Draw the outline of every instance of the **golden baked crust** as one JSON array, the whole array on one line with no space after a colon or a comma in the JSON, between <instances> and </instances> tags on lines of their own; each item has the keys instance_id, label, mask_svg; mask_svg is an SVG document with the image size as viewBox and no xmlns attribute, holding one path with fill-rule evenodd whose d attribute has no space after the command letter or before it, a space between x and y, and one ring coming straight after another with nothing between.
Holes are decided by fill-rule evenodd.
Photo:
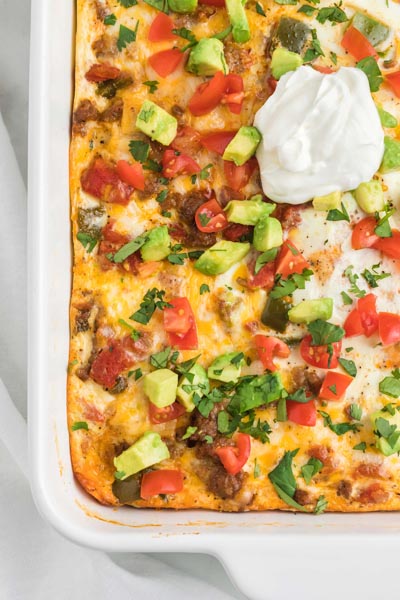
<instances>
[{"instance_id":1,"label":"golden baked crust","mask_svg":"<svg viewBox=\"0 0 400 600\"><path fill-rule=\"evenodd\" d=\"M298 487L294 498L311 513L321 495L327 500L327 511L355 512L400 509L399 456L384 457L376 448L369 415L390 401L378 392L378 382L400 363L400 345L382 348L364 339L342 345L355 347L344 356L355 361L360 372L345 400L322 404L317 400L318 408L329 413L334 423L349 422L348 407L353 402L363 407L362 428L337 436L318 415L316 427L305 427L288 421L276 423L276 403L257 409L257 418L268 421L272 431L266 444L252 437L251 455L237 481L238 492L218 494L209 477L221 478L221 467L198 444L180 440L193 418L189 413L163 424L151 424L148 415L148 401L143 392L143 380L127 372L139 369L149 372L149 357L168 345L162 322L162 311L156 311L149 324L142 326L128 319L137 310L148 288L166 290L166 297L187 296L196 317L200 350L181 352L180 361L201 354L199 363L207 367L216 356L231 351L242 351L250 362L247 373L262 373L253 341L256 333L278 335L259 321L267 296L266 289L249 289L246 284L254 267L254 254L227 274L214 277L201 274L188 259L180 266L164 260L150 267L126 262L119 266L111 264L105 256L147 229L159 224L180 225L179 203L190 194L209 194L212 188L220 202L236 196L227 185L221 157L196 145L192 155L202 168L212 164L209 178L194 181L186 175L160 183L160 173L147 172L145 192L131 191L129 204L104 202L82 190L81 176L98 156L113 166L120 159L132 162L128 143L133 139L146 139L135 129L135 118L144 100L150 99L178 117L179 125L192 127L201 134L222 130L235 131L242 125L252 125L254 115L274 88L270 78L268 42L277 23L283 14L306 20L296 6L281 6L269 0L261 0L266 16L259 14L252 0L246 8L252 39L242 46L227 38L225 45L230 70L244 77L245 99L241 115L235 115L222 105L203 117L193 117L186 107L196 87L204 80L179 69L163 80L150 69L147 60L152 53L171 47L171 42L152 43L147 40L149 26L159 12L141 0L129 9L117 2L77 0L77 24L74 114L70 159L71 213L74 262L70 316L71 340L68 373L68 419L73 470L81 485L102 504L119 505L112 491L115 469L112 459L148 430L157 431L171 448L171 458L162 462L162 468L182 470L185 478L182 493L132 502L136 507L201 508L230 511L279 509L292 510L278 495L267 476L282 458L284 451L298 449L294 470ZM310 205L278 208L285 233L304 252L314 271L314 297L326 295L322 292L336 274L351 263L346 257L352 227L345 222L326 224ZM129 330L121 319L138 329L143 336L129 347L134 362L124 370L120 391L114 394L94 381L90 373L91 364L100 351L129 337ZM230 24L225 10L200 5L193 15L172 15L177 27L187 27L199 38L225 30ZM285 386L291 391L306 381L310 371L299 356L298 343L306 330L292 325L281 338L295 337L290 358L279 362ZM93 64L108 63L119 69L128 82L110 99L96 93L97 85L84 77ZM395 302L400 289L398 264L379 255L365 266L382 261L381 268L392 274L391 283L374 290L385 303ZM82 208L92 214L92 231L101 238L90 253L76 236L82 230ZM325 464L308 486L301 477L300 469L313 455ZM399 101L385 85L375 96L392 113L400 116ZM137 39L119 52L116 43L120 24L134 31L138 20ZM342 324L349 309L341 305L340 292L349 288L345 277L333 300L340 305L335 323ZM243 192L247 198L261 191L257 169ZM339 65L352 65L355 61L336 44ZM336 68L329 52L316 63ZM164 188L170 191L164 205L154 199ZM151 156L158 163L162 149L153 143ZM159 87L153 94L144 82L157 79ZM114 13L116 25L104 25L104 18ZM183 253L195 232L194 228L184 238ZM352 449L361 442L366 442L366 452ZM211 292L200 295L200 285L207 284ZM358 219L357 209L352 207L352 222ZM87 429L73 427L78 423L87 424ZM337 25L337 36L343 31L343 25ZM185 40L175 42L181 48Z\"/></svg>"}]
</instances>

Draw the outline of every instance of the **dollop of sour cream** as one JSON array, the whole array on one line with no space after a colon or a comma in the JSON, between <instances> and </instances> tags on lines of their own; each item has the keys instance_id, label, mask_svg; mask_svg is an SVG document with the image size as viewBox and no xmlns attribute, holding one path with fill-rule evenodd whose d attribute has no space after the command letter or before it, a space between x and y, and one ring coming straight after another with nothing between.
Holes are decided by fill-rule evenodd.
<instances>
[{"instance_id":1,"label":"dollop of sour cream","mask_svg":"<svg viewBox=\"0 0 400 600\"><path fill-rule=\"evenodd\" d=\"M343 192L354 189L361 183L371 179L380 166L384 150L384 134L376 107L371 96L368 80L364 72L357 68L343 67L333 74L323 74L305 65L281 77L275 91L256 114L254 124L263 136L257 152L263 190L268 197L279 203L299 204L335 191Z\"/></svg>"}]
</instances>

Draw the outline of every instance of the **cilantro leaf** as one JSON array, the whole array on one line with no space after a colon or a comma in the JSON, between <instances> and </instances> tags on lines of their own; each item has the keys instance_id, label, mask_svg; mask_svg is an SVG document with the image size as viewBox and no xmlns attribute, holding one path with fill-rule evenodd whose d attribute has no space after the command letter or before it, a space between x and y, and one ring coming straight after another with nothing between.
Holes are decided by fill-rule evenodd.
<instances>
[{"instance_id":1,"label":"cilantro leaf","mask_svg":"<svg viewBox=\"0 0 400 600\"><path fill-rule=\"evenodd\" d=\"M116 16L112 13L113 14L106 15L103 21L105 25L110 26L116 25L115 24L117 20Z\"/></svg>"},{"instance_id":2,"label":"cilantro leaf","mask_svg":"<svg viewBox=\"0 0 400 600\"><path fill-rule=\"evenodd\" d=\"M142 324L148 324L152 316L157 308L163 310L167 307L173 307L170 303L164 301L165 290L159 290L156 288L152 288L147 291L140 305L139 310L132 314L129 318L133 320Z\"/></svg>"},{"instance_id":3,"label":"cilantro leaf","mask_svg":"<svg viewBox=\"0 0 400 600\"><path fill-rule=\"evenodd\" d=\"M296 273L289 275L288 279L279 279L270 293L269 297L273 299L278 299L287 296L292 295L296 289L305 289L305 285L307 281L309 281L311 276L313 275L313 271L309 269L304 269L301 275Z\"/></svg>"},{"instance_id":4,"label":"cilantro leaf","mask_svg":"<svg viewBox=\"0 0 400 600\"><path fill-rule=\"evenodd\" d=\"M353 447L354 450L358 450L364 452L366 451L367 446L365 442L359 442L361 443L357 444L354 446Z\"/></svg>"},{"instance_id":5,"label":"cilantro leaf","mask_svg":"<svg viewBox=\"0 0 400 600\"><path fill-rule=\"evenodd\" d=\"M323 462L316 458L312 457L305 465L301 467L301 472L304 479L307 485L309 485L313 476L320 472L324 465Z\"/></svg>"},{"instance_id":6,"label":"cilantro leaf","mask_svg":"<svg viewBox=\"0 0 400 600\"><path fill-rule=\"evenodd\" d=\"M183 52L197 44L197 39L195 35L190 30L185 27L180 27L182 28L172 29L172 33L182 38L187 40L189 43L182 48L181 51Z\"/></svg>"},{"instance_id":7,"label":"cilantro leaf","mask_svg":"<svg viewBox=\"0 0 400 600\"><path fill-rule=\"evenodd\" d=\"M351 265L345 269L344 274L348 278L350 283L352 284L349 290L348 291L356 296L356 297L361 298L365 296L366 295L366 291L361 289L358 285L357 282L359 278L359 274L353 273L353 266Z\"/></svg>"},{"instance_id":8,"label":"cilantro leaf","mask_svg":"<svg viewBox=\"0 0 400 600\"><path fill-rule=\"evenodd\" d=\"M394 398L400 398L400 377L398 374L398 370L392 372L392 376L385 377L379 384L379 391L384 394Z\"/></svg>"},{"instance_id":9,"label":"cilantro leaf","mask_svg":"<svg viewBox=\"0 0 400 600\"><path fill-rule=\"evenodd\" d=\"M165 368L167 367L172 348L168 346L161 351L150 356L150 364L156 368L158 369Z\"/></svg>"},{"instance_id":10,"label":"cilantro leaf","mask_svg":"<svg viewBox=\"0 0 400 600\"><path fill-rule=\"evenodd\" d=\"M362 416L362 407L356 404L352 403L350 406L349 412L352 419L359 421L361 420Z\"/></svg>"},{"instance_id":11,"label":"cilantro leaf","mask_svg":"<svg viewBox=\"0 0 400 600\"><path fill-rule=\"evenodd\" d=\"M342 202L341 204L342 212L338 209L330 209L327 215L327 221L340 221L344 220L345 221L350 222L350 218L346 208Z\"/></svg>"},{"instance_id":12,"label":"cilantro leaf","mask_svg":"<svg viewBox=\"0 0 400 600\"><path fill-rule=\"evenodd\" d=\"M259 465L258 466L257 458L255 458L254 465L254 469L253 474L254 478L258 478L260 476L261 472Z\"/></svg>"},{"instance_id":13,"label":"cilantro leaf","mask_svg":"<svg viewBox=\"0 0 400 600\"><path fill-rule=\"evenodd\" d=\"M78 422L74 422L71 426L71 430L74 431L81 430L79 429L89 430L88 423L84 421L76 421Z\"/></svg>"},{"instance_id":14,"label":"cilantro leaf","mask_svg":"<svg viewBox=\"0 0 400 600\"><path fill-rule=\"evenodd\" d=\"M389 207L386 207L385 214L383 217L378 220L377 225L374 230L374 231L378 236L383 238L392 237L392 232L389 221L389 218L394 214L395 210L393 209L390 210Z\"/></svg>"},{"instance_id":15,"label":"cilantro leaf","mask_svg":"<svg viewBox=\"0 0 400 600\"><path fill-rule=\"evenodd\" d=\"M297 12L304 14L308 16L312 16L313 14L317 9L311 5L305 4L300 7Z\"/></svg>"},{"instance_id":16,"label":"cilantro leaf","mask_svg":"<svg viewBox=\"0 0 400 600\"><path fill-rule=\"evenodd\" d=\"M307 403L311 399L306 396L306 391L304 387L298 389L294 392L293 393L289 393L286 399L289 400L300 403Z\"/></svg>"},{"instance_id":17,"label":"cilantro leaf","mask_svg":"<svg viewBox=\"0 0 400 600\"><path fill-rule=\"evenodd\" d=\"M304 62L311 62L319 56L325 56L318 39L316 29L311 29L312 36L311 47L307 49L307 50L304 56Z\"/></svg>"},{"instance_id":18,"label":"cilantro leaf","mask_svg":"<svg viewBox=\"0 0 400 600\"><path fill-rule=\"evenodd\" d=\"M344 337L345 333L344 329L338 326L328 322L321 319L317 319L307 325L307 328L312 337L312 346L328 345L340 341Z\"/></svg>"},{"instance_id":19,"label":"cilantro leaf","mask_svg":"<svg viewBox=\"0 0 400 600\"><path fill-rule=\"evenodd\" d=\"M262 6L259 2L256 2L256 10L257 14L259 14L265 17L266 17L266 14Z\"/></svg>"},{"instance_id":20,"label":"cilantro leaf","mask_svg":"<svg viewBox=\"0 0 400 600\"><path fill-rule=\"evenodd\" d=\"M121 263L143 246L147 239L147 232L137 237L129 242L123 246L116 252L112 258L112 262L117 263Z\"/></svg>"},{"instance_id":21,"label":"cilantro leaf","mask_svg":"<svg viewBox=\"0 0 400 600\"><path fill-rule=\"evenodd\" d=\"M137 0L117 0L123 7L127 8L131 7L135 5L137 5Z\"/></svg>"},{"instance_id":22,"label":"cilantro leaf","mask_svg":"<svg viewBox=\"0 0 400 600\"><path fill-rule=\"evenodd\" d=\"M378 284L377 282L381 280L391 276L391 273L384 272L378 273L377 269L379 268L381 263L374 265L371 267L372 271L371 271L366 268L361 274L371 288L377 288Z\"/></svg>"},{"instance_id":23,"label":"cilantro leaf","mask_svg":"<svg viewBox=\"0 0 400 600\"><path fill-rule=\"evenodd\" d=\"M323 513L326 509L328 505L328 503L324 496L322 494L318 499L316 505L314 509L314 514L318 515Z\"/></svg>"},{"instance_id":24,"label":"cilantro leaf","mask_svg":"<svg viewBox=\"0 0 400 600\"><path fill-rule=\"evenodd\" d=\"M336 435L340 436L350 431L354 432L358 432L360 428L360 424L356 423L340 423L334 424L329 414L323 411L319 410L318 412L323 418L323 422L325 427L329 427Z\"/></svg>"},{"instance_id":25,"label":"cilantro leaf","mask_svg":"<svg viewBox=\"0 0 400 600\"><path fill-rule=\"evenodd\" d=\"M181 440L185 440L189 438L196 432L198 428L194 426L188 426L184 434L181 438Z\"/></svg>"},{"instance_id":26,"label":"cilantro leaf","mask_svg":"<svg viewBox=\"0 0 400 600\"><path fill-rule=\"evenodd\" d=\"M340 7L340 5L336 4L332 7L321 8L317 16L317 21L323 25L327 20L333 23L331 24L337 23L341 23L345 22L349 19L346 14Z\"/></svg>"},{"instance_id":27,"label":"cilantro leaf","mask_svg":"<svg viewBox=\"0 0 400 600\"><path fill-rule=\"evenodd\" d=\"M339 358L338 361L342 367L350 376L355 377L357 374L357 368L354 362L354 361L343 358Z\"/></svg>"},{"instance_id":28,"label":"cilantro leaf","mask_svg":"<svg viewBox=\"0 0 400 600\"><path fill-rule=\"evenodd\" d=\"M78 232L76 237L88 253L91 253L95 247L98 242L98 238L94 237L91 235L85 232L79 231L81 232Z\"/></svg>"},{"instance_id":29,"label":"cilantro leaf","mask_svg":"<svg viewBox=\"0 0 400 600\"><path fill-rule=\"evenodd\" d=\"M141 336L140 332L138 331L123 319L122 318L118 320L119 324L124 326L128 328L130 331L130 337L134 340L132 341L137 341Z\"/></svg>"},{"instance_id":30,"label":"cilantro leaf","mask_svg":"<svg viewBox=\"0 0 400 600\"><path fill-rule=\"evenodd\" d=\"M168 4L168 0L144 0L145 3L155 8L160 11L165 13L168 14L169 10Z\"/></svg>"},{"instance_id":31,"label":"cilantro leaf","mask_svg":"<svg viewBox=\"0 0 400 600\"><path fill-rule=\"evenodd\" d=\"M135 160L141 163L146 162L149 154L150 148L150 144L146 142L139 140L131 140L129 143L129 149L131 154Z\"/></svg>"},{"instance_id":32,"label":"cilantro leaf","mask_svg":"<svg viewBox=\"0 0 400 600\"><path fill-rule=\"evenodd\" d=\"M279 248L273 248L271 249L266 251L261 254L257 257L254 270L255 274L256 274L268 263L274 261L278 253Z\"/></svg>"},{"instance_id":33,"label":"cilantro leaf","mask_svg":"<svg viewBox=\"0 0 400 600\"><path fill-rule=\"evenodd\" d=\"M154 91L157 91L159 83L157 80L149 80L142 83L147 86L148 86L149 90L149 93L152 94L156 92Z\"/></svg>"},{"instance_id":34,"label":"cilantro leaf","mask_svg":"<svg viewBox=\"0 0 400 600\"><path fill-rule=\"evenodd\" d=\"M210 291L210 289L208 285L206 284L201 284L200 289L200 295L211 292Z\"/></svg>"},{"instance_id":35,"label":"cilantro leaf","mask_svg":"<svg viewBox=\"0 0 400 600\"><path fill-rule=\"evenodd\" d=\"M268 474L268 477L279 497L287 504L303 512L307 512L305 508L299 504L293 499L297 488L296 481L292 469L292 463L293 457L297 454L298 449L291 451L286 451L283 457L276 467Z\"/></svg>"},{"instance_id":36,"label":"cilantro leaf","mask_svg":"<svg viewBox=\"0 0 400 600\"><path fill-rule=\"evenodd\" d=\"M137 32L139 25L139 20L136 25L135 30L132 30L127 27L123 25L120 25L119 34L117 42L117 47L120 52L129 44L136 41Z\"/></svg>"},{"instance_id":37,"label":"cilantro leaf","mask_svg":"<svg viewBox=\"0 0 400 600\"><path fill-rule=\"evenodd\" d=\"M356 67L360 69L364 72L368 79L370 87L371 92L375 92L378 91L383 81L383 77L376 60L371 56L367 56L360 61L356 63Z\"/></svg>"},{"instance_id":38,"label":"cilantro leaf","mask_svg":"<svg viewBox=\"0 0 400 600\"><path fill-rule=\"evenodd\" d=\"M346 292L342 291L341 294L344 306L345 305L350 305L354 302L353 301L349 295Z\"/></svg>"}]
</instances>

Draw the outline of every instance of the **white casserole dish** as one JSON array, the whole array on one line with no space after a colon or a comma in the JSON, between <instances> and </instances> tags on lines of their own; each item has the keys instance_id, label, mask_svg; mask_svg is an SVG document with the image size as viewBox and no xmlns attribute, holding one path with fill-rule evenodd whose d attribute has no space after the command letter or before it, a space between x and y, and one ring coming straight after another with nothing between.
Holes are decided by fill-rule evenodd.
<instances>
[{"instance_id":1,"label":"white casserole dish","mask_svg":"<svg viewBox=\"0 0 400 600\"><path fill-rule=\"evenodd\" d=\"M32 0L32 12L29 177L29 391L30 451L33 495L40 512L61 533L77 543L112 552L199 552L212 554L220 559L241 590L251 598L262 600L288 598L294 593L299 598L337 600L338 593L344 598L375 598L392 589L400 543L400 513L346 515L328 514L317 517L287 513L229 514L193 511L175 512L102 507L75 483L70 463L66 419L66 371L69 337L68 313L71 263L68 182L68 158L73 77L74 29L74 0Z\"/></svg>"}]
</instances>

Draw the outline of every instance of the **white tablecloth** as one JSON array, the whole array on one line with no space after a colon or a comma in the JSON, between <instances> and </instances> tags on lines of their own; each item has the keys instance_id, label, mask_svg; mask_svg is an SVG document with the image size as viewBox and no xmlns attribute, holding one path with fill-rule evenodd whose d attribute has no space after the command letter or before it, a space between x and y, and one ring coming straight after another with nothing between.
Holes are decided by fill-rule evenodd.
<instances>
[{"instance_id":1,"label":"white tablecloth","mask_svg":"<svg viewBox=\"0 0 400 600\"><path fill-rule=\"evenodd\" d=\"M26 177L29 37L30 0L0 0L0 108L4 121L0 118L0 196L2 224L0 235L0 377L6 387L0 385L0 597L5 600L129 600L188 600L216 600L243 599L230 582L219 563L213 557L186 554L156 555L131 554L121 555L107 555L78 547L63 539L42 520L34 507L26 477L26 424L14 410L14 405L26 417L26 259L25 255L26 215Z\"/></svg>"}]
</instances>

